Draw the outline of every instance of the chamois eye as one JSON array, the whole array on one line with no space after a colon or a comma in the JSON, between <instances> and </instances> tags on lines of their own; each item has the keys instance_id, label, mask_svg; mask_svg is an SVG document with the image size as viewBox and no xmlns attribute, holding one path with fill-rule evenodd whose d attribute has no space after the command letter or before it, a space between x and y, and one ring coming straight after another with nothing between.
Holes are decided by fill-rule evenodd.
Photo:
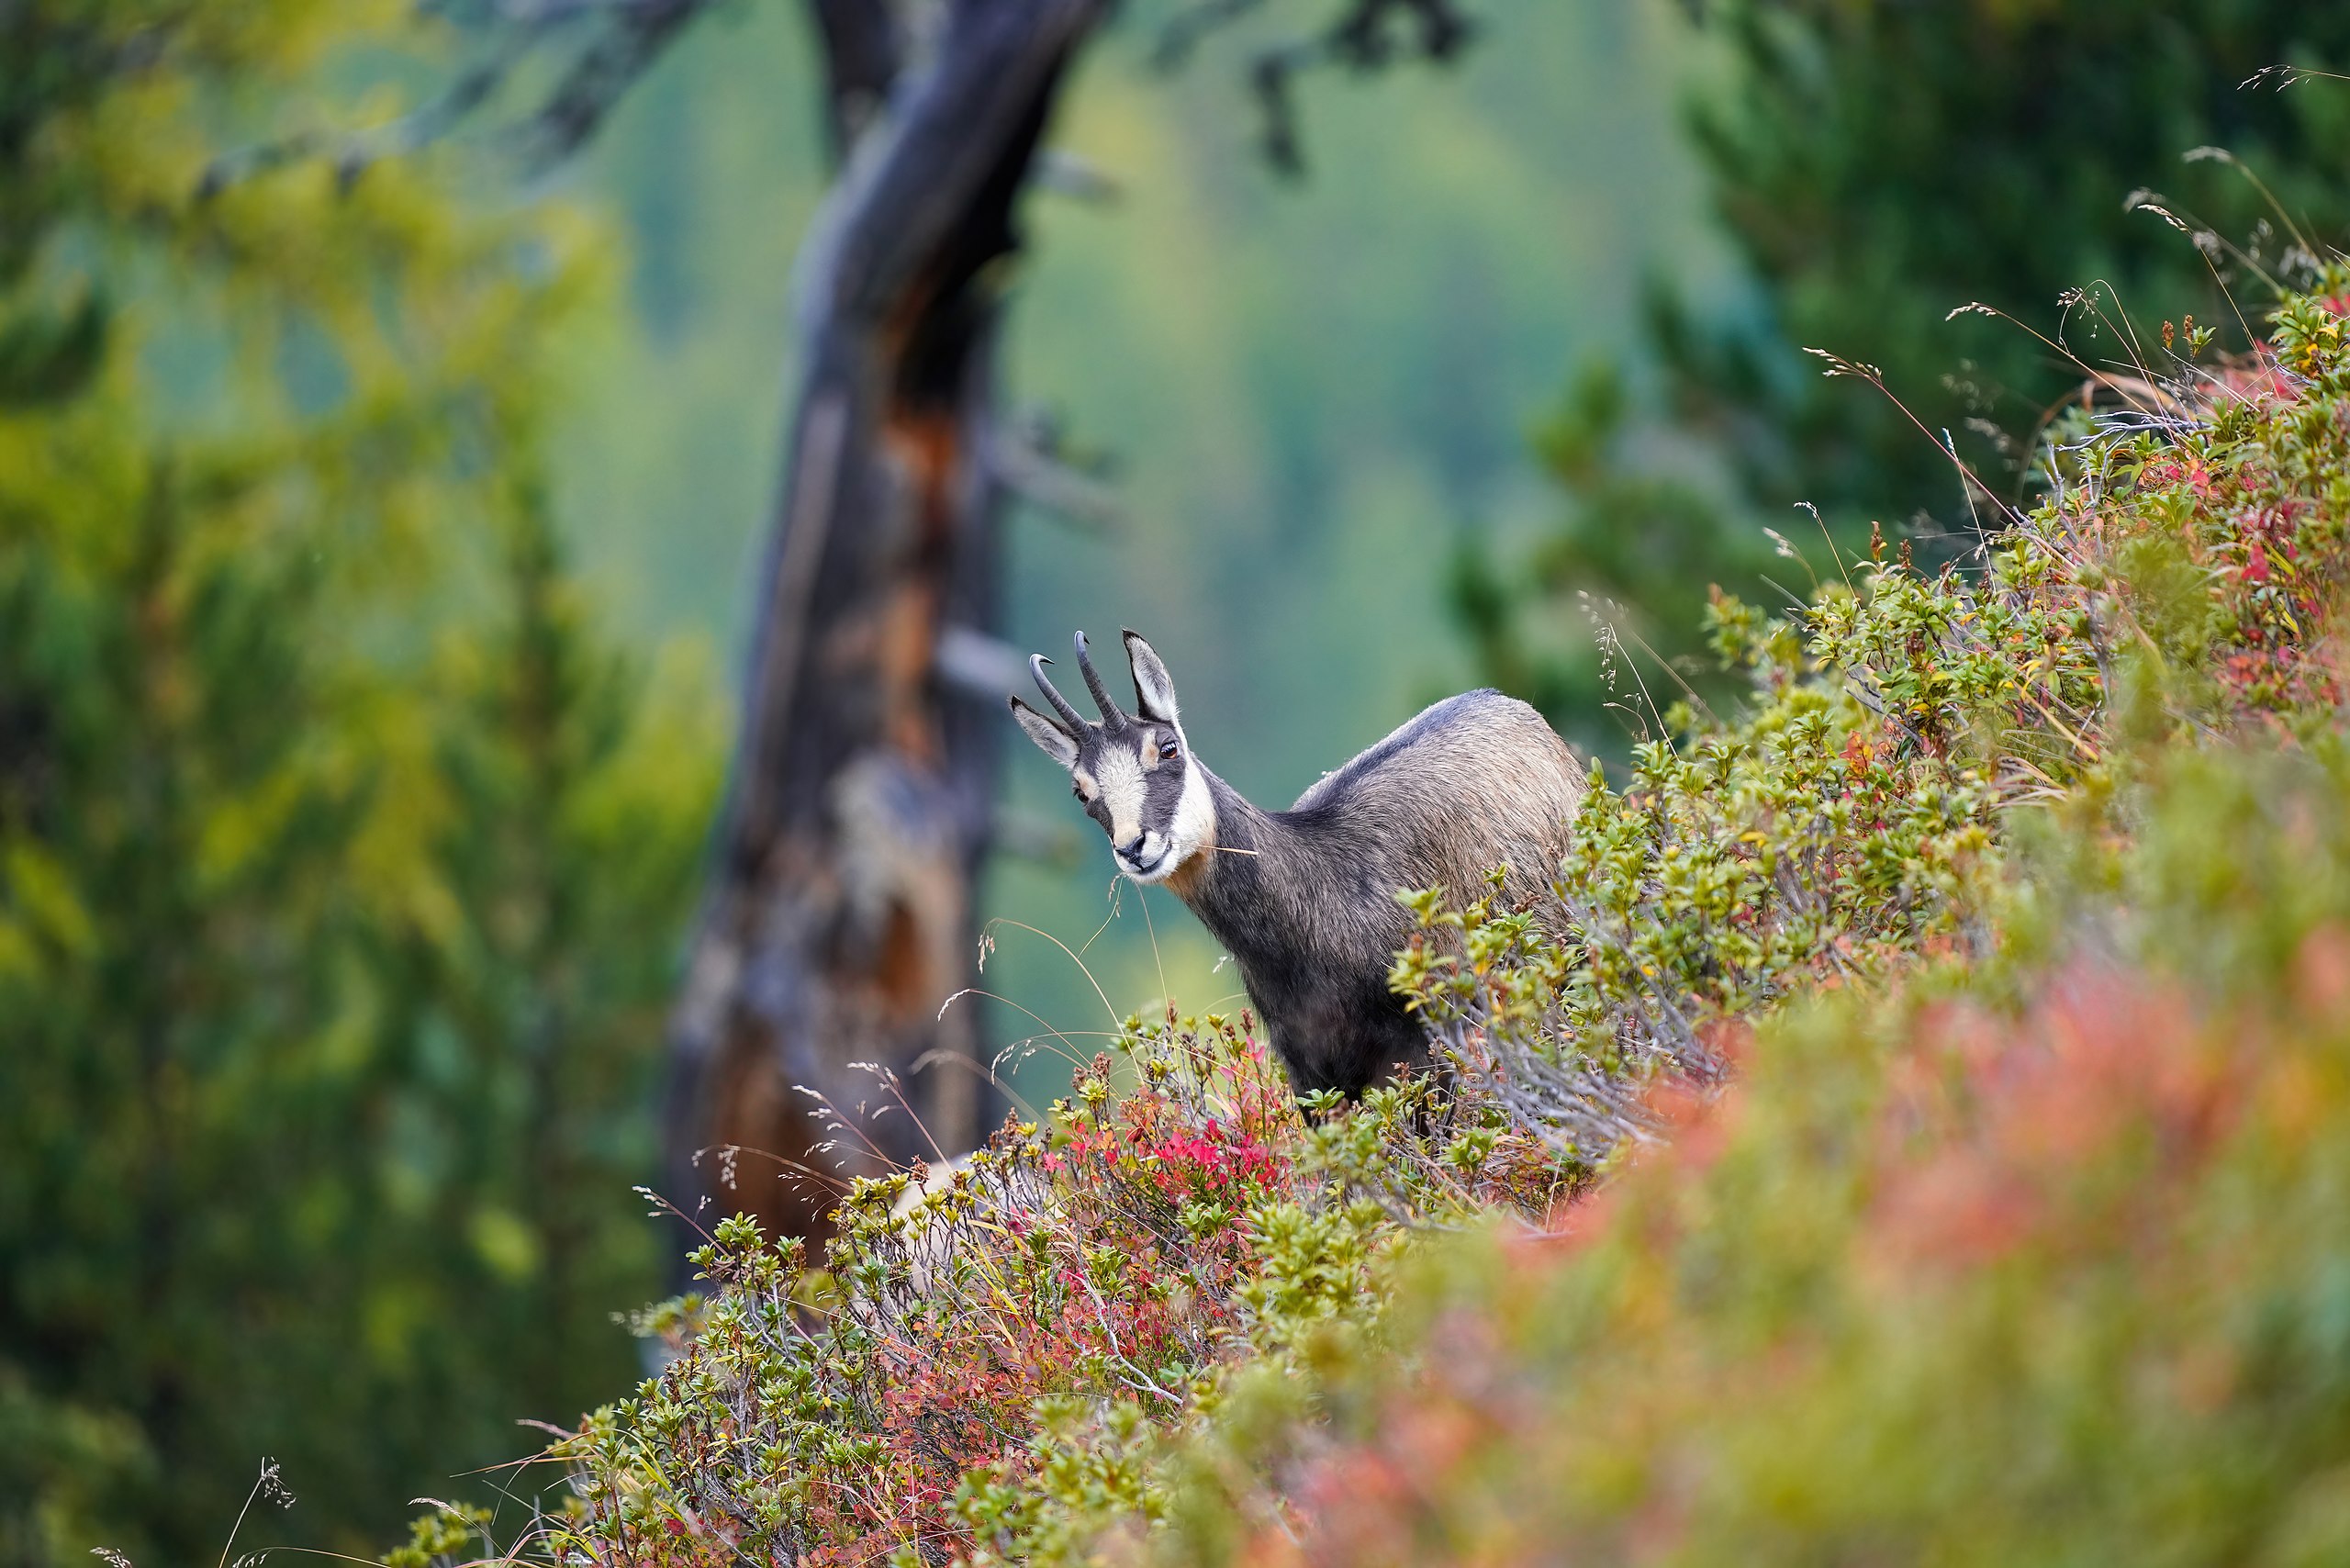
<instances>
[{"instance_id":1,"label":"chamois eye","mask_svg":"<svg viewBox=\"0 0 2350 1568\"><path fill-rule=\"evenodd\" d=\"M1178 743L1171 738L1161 742L1158 755L1161 760L1173 760L1178 756L1180 749Z\"/></svg>"}]
</instances>

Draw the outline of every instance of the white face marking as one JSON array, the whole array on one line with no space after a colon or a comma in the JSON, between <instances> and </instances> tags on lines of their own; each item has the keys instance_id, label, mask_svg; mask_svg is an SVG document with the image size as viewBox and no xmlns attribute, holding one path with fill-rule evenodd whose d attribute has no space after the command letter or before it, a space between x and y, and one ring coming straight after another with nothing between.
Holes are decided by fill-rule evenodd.
<instances>
[{"instance_id":1,"label":"white face marking","mask_svg":"<svg viewBox=\"0 0 2350 1568\"><path fill-rule=\"evenodd\" d=\"M1141 816L1146 791L1141 763L1134 752L1121 744L1103 746L1096 760L1096 783L1111 820L1111 840L1113 847L1130 844L1141 829Z\"/></svg>"}]
</instances>

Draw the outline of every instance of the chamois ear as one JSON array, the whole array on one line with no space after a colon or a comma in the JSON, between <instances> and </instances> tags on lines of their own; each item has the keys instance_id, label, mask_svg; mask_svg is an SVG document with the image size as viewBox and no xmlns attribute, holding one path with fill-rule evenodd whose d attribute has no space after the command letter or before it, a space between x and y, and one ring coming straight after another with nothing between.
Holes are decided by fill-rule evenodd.
<instances>
[{"instance_id":1,"label":"chamois ear","mask_svg":"<svg viewBox=\"0 0 2350 1568\"><path fill-rule=\"evenodd\" d=\"M1015 695L1007 699L1013 715L1025 733L1046 754L1065 769L1074 768L1079 756L1079 743L1052 720L1030 708Z\"/></svg>"},{"instance_id":2,"label":"chamois ear","mask_svg":"<svg viewBox=\"0 0 2350 1568\"><path fill-rule=\"evenodd\" d=\"M1141 635L1130 629L1123 632L1137 697L1137 716L1172 724L1179 721L1179 707L1173 682L1162 660Z\"/></svg>"}]
</instances>

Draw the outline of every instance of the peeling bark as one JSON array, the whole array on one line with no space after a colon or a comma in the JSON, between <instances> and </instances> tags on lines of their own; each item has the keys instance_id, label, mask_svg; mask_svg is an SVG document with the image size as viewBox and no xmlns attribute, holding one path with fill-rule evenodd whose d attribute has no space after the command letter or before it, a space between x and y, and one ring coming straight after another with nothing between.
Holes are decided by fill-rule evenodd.
<instances>
[{"instance_id":1,"label":"peeling bark","mask_svg":"<svg viewBox=\"0 0 2350 1568\"><path fill-rule=\"evenodd\" d=\"M938 1013L975 968L972 881L986 846L1002 715L998 703L943 673L941 654L996 625L1001 483L994 472L996 355L1006 262L1020 248L1013 214L1072 57L1104 15L1108 0L954 0L928 62L906 62L904 31L882 0L809 0L827 62L828 119L843 171L800 258L800 334L806 359L780 500L764 565L744 717L703 910L671 1032L666 1194L689 1213L752 1212L774 1233L822 1238L832 1193L824 1183L778 1179L799 1165L851 1173L977 1142L988 1107L968 1006ZM899 1073L927 1136L901 1108L836 1139L811 1114L820 1094L845 1114L885 1098L862 1061Z\"/></svg>"}]
</instances>

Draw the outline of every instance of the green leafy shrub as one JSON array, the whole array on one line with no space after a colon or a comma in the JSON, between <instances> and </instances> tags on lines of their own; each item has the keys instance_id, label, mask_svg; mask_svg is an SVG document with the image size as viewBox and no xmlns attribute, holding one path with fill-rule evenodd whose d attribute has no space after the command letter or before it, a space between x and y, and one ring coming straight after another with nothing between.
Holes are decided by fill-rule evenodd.
<instances>
[{"instance_id":1,"label":"green leafy shrub","mask_svg":"<svg viewBox=\"0 0 2350 1568\"><path fill-rule=\"evenodd\" d=\"M2022 975L2019 1005L1946 969L1875 996L1855 991L1766 1024L1738 1082L1711 1103L1672 1105L1672 1135L1570 1213L1559 1235L1494 1229L1414 1248L1371 1353L1326 1363L1308 1421L1242 1437L1207 1422L1160 1460L1173 1525L1146 1540L1153 1561L1369 1564L1556 1562L1561 1548L1613 1562L2330 1562L2350 1549L2339 1481L2350 1454L2350 1352L2339 1310L2349 1261L2337 1220L2350 1160L2350 755L2332 737L2298 758L2192 752L2167 767L2132 845L2114 857L2126 895L2083 895L2110 916ZM2242 883L2208 872L2214 842L2229 845ZM2228 928L2224 967L2198 950Z\"/></svg>"},{"instance_id":2,"label":"green leafy shrub","mask_svg":"<svg viewBox=\"0 0 2350 1568\"><path fill-rule=\"evenodd\" d=\"M1550 941L1545 924L1485 902L1450 912L1433 892L1416 901L1424 929L1458 939L1419 943L1400 960L1393 981L1427 1013L1480 1093L1499 1098L1513 1122L1588 1167L1639 1122L1631 1104L1659 1071L1712 1083L1725 1067L1712 1036L1799 989L1882 976L1923 953L1988 950L1987 902L2003 886L1994 845L2005 809L2067 794L2094 806L2113 788L2115 743L2332 724L2342 695L2326 639L2343 583L2350 443L2333 413L2344 393L2342 297L2324 292L2284 304L2269 347L2251 364L2199 375L2182 358L2165 367L2177 390L2163 419L2085 425L2053 453L2050 500L1983 543L1969 571L1955 563L1929 577L1878 545L1853 579L1842 560L1800 614L1776 619L1718 593L1707 618L1716 652L1751 680L1753 702L1729 723L1682 704L1661 720L1680 737L1639 745L1622 790L1598 773L1552 891L1572 939Z\"/></svg>"}]
</instances>

